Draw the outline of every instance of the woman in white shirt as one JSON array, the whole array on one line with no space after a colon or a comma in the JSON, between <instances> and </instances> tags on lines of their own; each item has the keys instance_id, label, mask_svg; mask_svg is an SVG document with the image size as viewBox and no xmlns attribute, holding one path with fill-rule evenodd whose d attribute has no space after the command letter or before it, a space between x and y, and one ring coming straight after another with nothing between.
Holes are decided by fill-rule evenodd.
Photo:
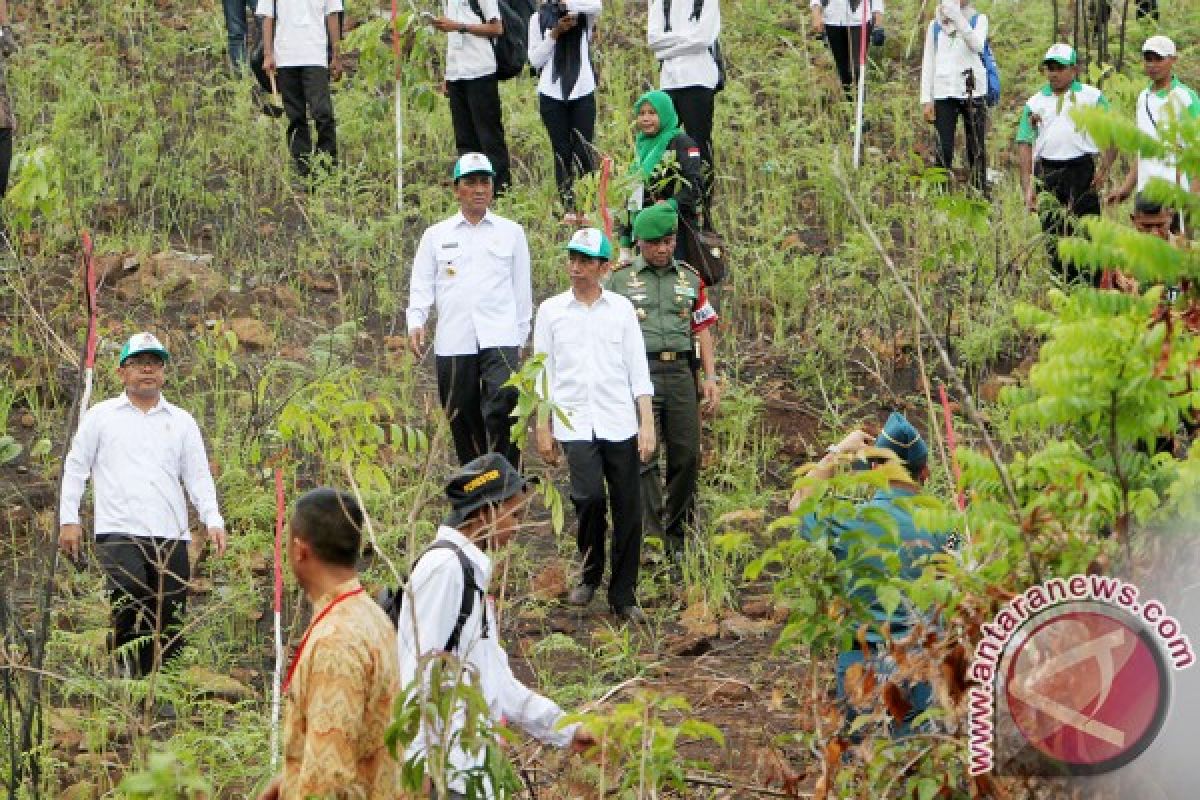
<instances>
[{"instance_id":1,"label":"woman in white shirt","mask_svg":"<svg viewBox=\"0 0 1200 800\"><path fill-rule=\"evenodd\" d=\"M986 195L986 179L987 75L983 60L983 52L989 36L988 16L976 12L968 0L942 0L927 30L921 74L920 99L925 120L935 125L939 141L939 165L948 170L952 167L958 117L964 118L967 159L972 185Z\"/></svg>"},{"instance_id":2,"label":"woman in white shirt","mask_svg":"<svg viewBox=\"0 0 1200 800\"><path fill-rule=\"evenodd\" d=\"M812 25L815 32L824 35L834 59L840 82L848 99L853 97L854 87L858 77L857 70L861 55L863 11L862 4L868 0L811 0ZM882 17L884 10L884 0L870 0L867 22L867 38L877 45L883 45Z\"/></svg>"},{"instance_id":3,"label":"woman in white shirt","mask_svg":"<svg viewBox=\"0 0 1200 800\"><path fill-rule=\"evenodd\" d=\"M564 223L581 224L584 217L576 208L573 188L575 179L595 169L592 152L596 112L595 96L596 80L590 57L589 45L595 20L601 9L601 0L546 0L529 20L528 55L531 66L541 72L538 87L540 113L553 147L557 188L566 213Z\"/></svg>"}]
</instances>

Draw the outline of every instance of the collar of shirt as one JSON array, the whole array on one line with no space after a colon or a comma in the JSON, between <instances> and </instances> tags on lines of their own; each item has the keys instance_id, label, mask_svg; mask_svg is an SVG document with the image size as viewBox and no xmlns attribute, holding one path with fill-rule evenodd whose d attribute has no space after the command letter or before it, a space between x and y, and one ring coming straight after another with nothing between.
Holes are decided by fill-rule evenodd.
<instances>
[{"instance_id":1,"label":"collar of shirt","mask_svg":"<svg viewBox=\"0 0 1200 800\"><path fill-rule=\"evenodd\" d=\"M603 302L607 304L611 302L612 293L601 286L601 292L597 299L589 306L580 301L575 295L572 289L569 297L568 304L583 308L591 308Z\"/></svg>"},{"instance_id":2,"label":"collar of shirt","mask_svg":"<svg viewBox=\"0 0 1200 800\"><path fill-rule=\"evenodd\" d=\"M127 392L123 392L118 398L118 407L122 407L127 406L147 415L162 411L168 413L172 410L173 406L167 402L161 393L155 406L148 411L144 412L133 403Z\"/></svg>"},{"instance_id":3,"label":"collar of shirt","mask_svg":"<svg viewBox=\"0 0 1200 800\"><path fill-rule=\"evenodd\" d=\"M1159 90L1155 90L1153 82L1150 82L1148 86L1148 90L1159 98L1165 98L1173 91L1182 85L1178 78L1174 75L1172 75L1171 82L1167 88Z\"/></svg>"},{"instance_id":4,"label":"collar of shirt","mask_svg":"<svg viewBox=\"0 0 1200 800\"><path fill-rule=\"evenodd\" d=\"M355 590L361 586L359 579L354 577L335 586L328 592L320 597L313 603L314 611L314 617L319 614L334 600L347 592Z\"/></svg>"},{"instance_id":5,"label":"collar of shirt","mask_svg":"<svg viewBox=\"0 0 1200 800\"><path fill-rule=\"evenodd\" d=\"M1068 92L1078 92L1082 90L1082 83L1075 79L1064 92L1065 95ZM1048 83L1041 89L1041 94L1044 96L1052 96L1054 92L1050 84Z\"/></svg>"},{"instance_id":6,"label":"collar of shirt","mask_svg":"<svg viewBox=\"0 0 1200 800\"><path fill-rule=\"evenodd\" d=\"M485 590L489 583L492 567L491 559L477 545L456 529L442 524L438 529L435 539L437 541L447 541L459 547L480 573L481 585Z\"/></svg>"},{"instance_id":7,"label":"collar of shirt","mask_svg":"<svg viewBox=\"0 0 1200 800\"><path fill-rule=\"evenodd\" d=\"M452 217L455 228L464 225L471 228L478 228L485 224L491 226L495 225L493 212L489 208L485 213L478 224L472 224L465 216L461 210Z\"/></svg>"}]
</instances>

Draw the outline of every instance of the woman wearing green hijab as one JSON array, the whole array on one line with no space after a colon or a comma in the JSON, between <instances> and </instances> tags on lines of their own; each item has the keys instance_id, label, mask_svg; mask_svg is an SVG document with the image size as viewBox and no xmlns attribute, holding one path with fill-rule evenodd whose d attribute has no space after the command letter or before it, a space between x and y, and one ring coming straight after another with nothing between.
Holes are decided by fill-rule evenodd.
<instances>
[{"instance_id":1,"label":"woman wearing green hijab","mask_svg":"<svg viewBox=\"0 0 1200 800\"><path fill-rule=\"evenodd\" d=\"M699 145L681 128L673 102L665 92L656 90L644 93L634 105L637 132L635 144L636 155L630 171L637 183L630 199L627 225L622 230L622 245L631 246L632 221L639 210L664 200L679 213L681 225L686 224L698 229L702 194L702 162ZM684 236L679 236L675 257L682 257Z\"/></svg>"}]
</instances>

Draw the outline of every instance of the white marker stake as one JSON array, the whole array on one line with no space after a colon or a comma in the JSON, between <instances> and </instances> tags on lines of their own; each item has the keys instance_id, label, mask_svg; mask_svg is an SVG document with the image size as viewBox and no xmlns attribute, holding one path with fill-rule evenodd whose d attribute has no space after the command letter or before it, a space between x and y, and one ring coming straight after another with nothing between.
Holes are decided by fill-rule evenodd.
<instances>
[{"instance_id":1,"label":"white marker stake","mask_svg":"<svg viewBox=\"0 0 1200 800\"><path fill-rule=\"evenodd\" d=\"M863 10L860 31L860 47L855 129L853 160L853 166L856 170L860 166L862 141L865 92L865 75L866 55L868 43L867 30L870 0L861 0Z\"/></svg>"},{"instance_id":2,"label":"white marker stake","mask_svg":"<svg viewBox=\"0 0 1200 800\"><path fill-rule=\"evenodd\" d=\"M282 469L277 467L275 471L276 507L276 524L274 546L274 591L273 596L275 647L275 665L272 685L271 740L270 749L272 771L276 768L279 756L280 717L281 711L281 686L284 657L282 634L282 542L284 519L284 493Z\"/></svg>"}]
</instances>

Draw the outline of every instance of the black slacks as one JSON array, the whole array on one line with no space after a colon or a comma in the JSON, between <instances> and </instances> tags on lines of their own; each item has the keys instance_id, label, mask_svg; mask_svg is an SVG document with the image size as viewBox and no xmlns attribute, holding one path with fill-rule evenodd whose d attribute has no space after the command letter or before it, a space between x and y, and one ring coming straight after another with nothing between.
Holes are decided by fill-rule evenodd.
<instances>
[{"instance_id":1,"label":"black slacks","mask_svg":"<svg viewBox=\"0 0 1200 800\"><path fill-rule=\"evenodd\" d=\"M953 164L958 117L963 117L966 142L966 154L971 184L982 193L987 194L986 177L986 146L987 110L984 97L969 100L956 98L939 98L934 100L935 116L935 126L939 141L939 166L949 170Z\"/></svg>"},{"instance_id":2,"label":"black slacks","mask_svg":"<svg viewBox=\"0 0 1200 800\"><path fill-rule=\"evenodd\" d=\"M1074 235L1076 219L1085 216L1097 216L1101 214L1101 206L1098 192L1092 185L1095 173L1095 160L1093 156L1087 155L1074 159L1059 161L1039 159L1035 165L1035 174L1041 182L1042 189L1055 197L1060 207L1042 213L1040 219L1042 230L1049 235L1047 245L1052 268L1068 282L1078 282L1086 277L1073 263L1064 265L1058 255L1057 238ZM1095 278L1099 278L1101 271L1095 271Z\"/></svg>"},{"instance_id":3,"label":"black slacks","mask_svg":"<svg viewBox=\"0 0 1200 800\"><path fill-rule=\"evenodd\" d=\"M573 100L563 101L539 93L539 111L553 148L556 183L563 206L568 211L575 210L573 186L577 178L594 170L595 166L592 150L596 113L595 94L591 93Z\"/></svg>"},{"instance_id":4,"label":"black slacks","mask_svg":"<svg viewBox=\"0 0 1200 800\"><path fill-rule=\"evenodd\" d=\"M848 99L854 99L858 77L858 67L861 55L862 26L841 26L825 25L825 37L833 57L840 82ZM872 26L868 23L867 30L868 44Z\"/></svg>"},{"instance_id":5,"label":"black slacks","mask_svg":"<svg viewBox=\"0 0 1200 800\"><path fill-rule=\"evenodd\" d=\"M303 177L310 173L314 151L326 154L333 166L337 161L336 132L328 68L316 66L282 67L277 70L277 84L288 121L287 138L289 149L298 171ZM317 138L314 150L309 124L310 115L316 128Z\"/></svg>"},{"instance_id":6,"label":"black slacks","mask_svg":"<svg viewBox=\"0 0 1200 800\"><path fill-rule=\"evenodd\" d=\"M447 81L447 88L457 153L461 155L468 152L481 152L489 158L495 171L495 187L498 194L504 192L511 183L510 159L504 132L502 111L497 78L493 75L476 79Z\"/></svg>"},{"instance_id":7,"label":"black slacks","mask_svg":"<svg viewBox=\"0 0 1200 800\"><path fill-rule=\"evenodd\" d=\"M611 608L620 609L635 605L642 538L642 519L638 444L635 436L619 442L600 440L563 442L570 473L571 497L578 517L577 543L583 562L583 583L594 587L600 585L604 571L606 520L606 506L611 506L613 535L611 554L611 572L608 595Z\"/></svg>"},{"instance_id":8,"label":"black slacks","mask_svg":"<svg viewBox=\"0 0 1200 800\"><path fill-rule=\"evenodd\" d=\"M137 641L134 663L138 676L145 676L172 657L182 648L183 640L180 628L186 604L186 594L191 575L186 542L181 540L130 536L121 534L101 534L96 537L98 557L105 573L112 609L115 649Z\"/></svg>"},{"instance_id":9,"label":"black slacks","mask_svg":"<svg viewBox=\"0 0 1200 800\"><path fill-rule=\"evenodd\" d=\"M0 128L0 199L6 195L9 182L13 150L13 128Z\"/></svg>"},{"instance_id":10,"label":"black slacks","mask_svg":"<svg viewBox=\"0 0 1200 800\"><path fill-rule=\"evenodd\" d=\"M666 90L667 94L671 97L680 121L688 135L696 142L701 154L703 179L703 195L706 225L711 211L714 178L713 165L712 135L716 90L701 86Z\"/></svg>"},{"instance_id":11,"label":"black slacks","mask_svg":"<svg viewBox=\"0 0 1200 800\"><path fill-rule=\"evenodd\" d=\"M520 450L511 440L512 412L516 405L519 393L515 388L503 386L518 367L518 348L514 347L484 348L475 354L436 357L436 372L440 402L447 415L457 457L463 465L488 452L496 452L505 456L515 468L520 469Z\"/></svg>"}]
</instances>

